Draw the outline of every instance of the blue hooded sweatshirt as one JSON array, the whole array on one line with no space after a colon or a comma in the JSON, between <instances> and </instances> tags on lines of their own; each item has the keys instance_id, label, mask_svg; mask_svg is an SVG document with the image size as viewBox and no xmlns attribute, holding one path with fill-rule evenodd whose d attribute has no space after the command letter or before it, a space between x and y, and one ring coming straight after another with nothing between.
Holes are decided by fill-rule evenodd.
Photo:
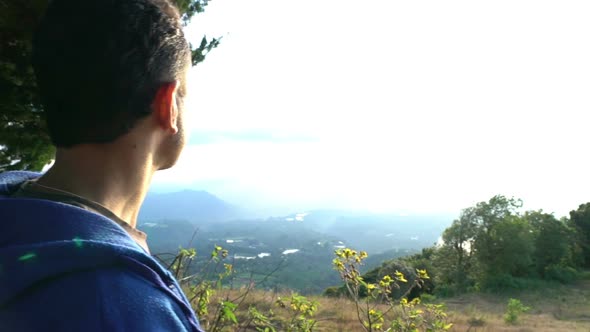
<instances>
[{"instance_id":1,"label":"blue hooded sweatshirt","mask_svg":"<svg viewBox=\"0 0 590 332\"><path fill-rule=\"evenodd\" d=\"M149 255L115 222L105 217L74 206L46 200L7 197L23 181L38 177L39 173L23 172L0 172L0 331L202 331L186 297L171 274Z\"/></svg>"}]
</instances>

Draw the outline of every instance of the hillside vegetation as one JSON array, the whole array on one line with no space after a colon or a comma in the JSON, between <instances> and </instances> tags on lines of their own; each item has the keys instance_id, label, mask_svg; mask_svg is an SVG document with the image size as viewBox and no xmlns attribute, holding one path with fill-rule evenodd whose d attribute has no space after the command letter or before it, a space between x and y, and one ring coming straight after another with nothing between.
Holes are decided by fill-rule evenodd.
<instances>
[{"instance_id":1,"label":"hillside vegetation","mask_svg":"<svg viewBox=\"0 0 590 332\"><path fill-rule=\"evenodd\" d=\"M210 331L397 331L511 331L587 331L590 326L590 287L588 251L588 227L590 219L590 204L583 204L567 218L558 219L541 211L520 212L521 201L496 196L467 209L443 233L443 243L424 249L420 253L387 261L365 273L360 269L368 257L367 252L338 247L334 252L331 273L339 278L340 286L327 288L323 296L314 295L307 297L288 291L286 287L265 291L257 288L275 275L281 266L264 274L244 273L231 264L229 251L216 245L209 258L195 274L190 268L197 252L185 249L170 263L170 268L180 281L203 324ZM297 275L305 275L308 271L291 271Z\"/></svg>"},{"instance_id":2,"label":"hillside vegetation","mask_svg":"<svg viewBox=\"0 0 590 332\"><path fill-rule=\"evenodd\" d=\"M524 291L510 295L503 295L484 293L473 293L442 299L447 308L448 320L454 324L449 331L493 332L498 331L529 331L550 332L574 331L585 332L590 331L590 279L569 285L556 286L539 291ZM316 322L313 331L345 332L364 331L358 320L354 302L345 297L335 298L320 296L309 296L309 300L317 303L317 312L312 316ZM280 309L275 303L278 297L287 298L291 296L289 292L277 293L270 291L252 290L248 297L236 310L236 315L239 322L249 321L248 308L254 307L263 312L271 310L275 313L273 320L277 322L285 322L291 319L291 313ZM531 310L520 317L516 325L507 324L503 317L505 313L507 302L510 296L517 297L526 305L531 306ZM251 326L242 326L226 326L225 331L257 331ZM240 290L234 290L228 293L230 298L239 296ZM214 298L211 303L216 303L225 298Z\"/></svg>"}]
</instances>

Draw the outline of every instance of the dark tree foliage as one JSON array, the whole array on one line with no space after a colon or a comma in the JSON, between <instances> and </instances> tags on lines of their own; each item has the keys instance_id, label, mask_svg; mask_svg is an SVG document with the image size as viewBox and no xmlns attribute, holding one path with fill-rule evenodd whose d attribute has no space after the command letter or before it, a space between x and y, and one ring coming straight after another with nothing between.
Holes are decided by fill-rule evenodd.
<instances>
[{"instance_id":1,"label":"dark tree foliage","mask_svg":"<svg viewBox=\"0 0 590 332\"><path fill-rule=\"evenodd\" d=\"M46 132L42 105L37 94L35 77L31 64L31 41L34 30L50 0L2 0L0 4L0 170L40 170L45 165L50 162L54 155L54 149ZM210 0L174 0L182 14L183 21L186 26L194 15L202 12ZM196 48L191 45L193 66L201 62L211 50L219 45L219 38L210 40L204 37Z\"/></svg>"},{"instance_id":2,"label":"dark tree foliage","mask_svg":"<svg viewBox=\"0 0 590 332\"><path fill-rule=\"evenodd\" d=\"M538 274L543 277L546 277L547 271L555 267L574 266L574 248L573 244L575 237L575 232L567 223L565 219L560 220L551 214L544 213L541 211L527 211L524 217L531 225L534 233L535 241L534 261Z\"/></svg>"},{"instance_id":3,"label":"dark tree foliage","mask_svg":"<svg viewBox=\"0 0 590 332\"><path fill-rule=\"evenodd\" d=\"M529 262L532 249L531 239L528 233L528 225L519 218L517 211L522 205L522 201L498 195L493 197L487 202L481 202L476 205L473 212L477 227L473 244L474 256L481 268L478 279L482 280L491 275L506 273L524 273L525 267ZM518 256L513 254L519 252Z\"/></svg>"},{"instance_id":4,"label":"dark tree foliage","mask_svg":"<svg viewBox=\"0 0 590 332\"><path fill-rule=\"evenodd\" d=\"M577 232L577 242L581 248L581 252L583 261L583 266L586 268L590 268L590 203L586 203L581 205L580 205L578 209L570 212L570 219L573 226Z\"/></svg>"},{"instance_id":5,"label":"dark tree foliage","mask_svg":"<svg viewBox=\"0 0 590 332\"><path fill-rule=\"evenodd\" d=\"M522 200L497 195L488 200L462 210L461 215L442 233L442 241L409 257L396 258L383 262L381 266L368 271L363 276L364 281L374 283L386 274L390 274L397 270L403 272L408 280L415 278L415 269L426 270L430 277L420 289L413 290L408 296L421 296L425 293L434 294L438 296L450 296L473 291L509 291L531 289L540 289L556 282L569 284L583 276L582 269L590 267L590 203L580 205L578 209L570 212L570 218L563 217L558 219L553 215L542 210L521 212ZM345 286L327 288L324 294L328 296L340 296L347 294ZM361 295L367 290L361 289Z\"/></svg>"},{"instance_id":6,"label":"dark tree foliage","mask_svg":"<svg viewBox=\"0 0 590 332\"><path fill-rule=\"evenodd\" d=\"M53 150L49 138L45 132L40 101L36 91L35 77L30 63L31 49L31 42L33 31L47 4L47 0L10 0L0 2L0 169L40 169L53 157Z\"/></svg>"},{"instance_id":7,"label":"dark tree foliage","mask_svg":"<svg viewBox=\"0 0 590 332\"><path fill-rule=\"evenodd\" d=\"M471 266L473 265L473 253L472 249L478 228L477 210L472 207L463 210L459 219L453 221L452 225L444 231L442 237L444 244L441 248L438 257L442 262L439 267L445 272L441 274L440 278L445 278L445 282L455 284L458 289L465 289L467 285L467 280Z\"/></svg>"},{"instance_id":8,"label":"dark tree foliage","mask_svg":"<svg viewBox=\"0 0 590 332\"><path fill-rule=\"evenodd\" d=\"M541 210L521 212L517 211L522 205L521 200L511 199L498 195L486 202L482 202L463 210L460 218L443 232L443 243L435 248L432 258L432 265L436 288L442 294L451 294L471 289L487 290L520 289L531 287L540 279L556 281L566 283L575 280L583 258L583 250L588 250L590 221L590 204L583 205L577 210L571 212L571 221L566 218L558 219L552 214L545 213ZM585 251L587 260L589 251Z\"/></svg>"}]
</instances>

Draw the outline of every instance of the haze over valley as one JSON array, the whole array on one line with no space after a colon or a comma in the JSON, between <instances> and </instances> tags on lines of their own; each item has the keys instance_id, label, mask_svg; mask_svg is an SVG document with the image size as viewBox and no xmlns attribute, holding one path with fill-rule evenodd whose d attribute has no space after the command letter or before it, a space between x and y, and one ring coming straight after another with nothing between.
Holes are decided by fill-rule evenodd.
<instances>
[{"instance_id":1,"label":"haze over valley","mask_svg":"<svg viewBox=\"0 0 590 332\"><path fill-rule=\"evenodd\" d=\"M146 199L140 214L138 228L148 234L148 243L153 254L174 253L181 247L195 247L199 258L205 260L216 245L229 250L230 259L245 279L249 272L261 276L277 269L260 287L290 288L306 293L318 293L330 286L338 284L339 276L330 268L335 249L347 247L368 251L370 258L364 268L369 269L380 264L385 260L418 252L423 248L431 246L439 240L443 230L451 224L453 215L415 215L385 214L340 210L326 210L294 211L288 214L253 217L248 210L203 191L184 190L179 192L160 194L151 193Z\"/></svg>"}]
</instances>

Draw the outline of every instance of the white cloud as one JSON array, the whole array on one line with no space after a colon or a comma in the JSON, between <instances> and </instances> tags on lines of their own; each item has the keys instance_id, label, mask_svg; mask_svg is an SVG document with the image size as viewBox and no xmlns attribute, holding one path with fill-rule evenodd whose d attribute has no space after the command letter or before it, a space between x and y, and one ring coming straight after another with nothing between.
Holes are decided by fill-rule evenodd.
<instances>
[{"instance_id":1,"label":"white cloud","mask_svg":"<svg viewBox=\"0 0 590 332\"><path fill-rule=\"evenodd\" d=\"M590 44L585 42L590 25L587 15L590 5L583 1L496 1L492 2L456 1L433 1L419 2L303 0L297 2L228 0L211 2L205 14L198 16L188 32L195 41L205 32L213 36L224 35L222 44L191 72L190 127L196 131L269 131L284 135L316 137L319 142L233 142L189 147L178 167L158 177L157 181L224 179L245 191L251 191L273 200L331 203L362 208L453 211L498 193L520 196L532 207L562 213L589 199L590 189L587 131L590 83Z\"/></svg>"}]
</instances>

